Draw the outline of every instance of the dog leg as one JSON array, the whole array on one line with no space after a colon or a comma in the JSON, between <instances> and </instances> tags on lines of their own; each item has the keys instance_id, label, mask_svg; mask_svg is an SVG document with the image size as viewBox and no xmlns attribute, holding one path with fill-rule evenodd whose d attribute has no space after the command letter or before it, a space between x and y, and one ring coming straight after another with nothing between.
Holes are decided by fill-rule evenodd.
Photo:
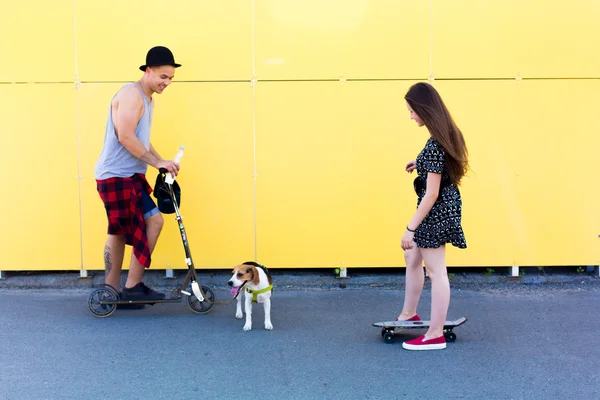
<instances>
[{"instance_id":1,"label":"dog leg","mask_svg":"<svg viewBox=\"0 0 600 400\"><path fill-rule=\"evenodd\" d=\"M245 295L245 304L246 320L245 324L243 328L244 331L248 331L252 329L252 319L251 321L252 313L252 294L246 292Z\"/></svg>"},{"instance_id":2,"label":"dog leg","mask_svg":"<svg viewBox=\"0 0 600 400\"><path fill-rule=\"evenodd\" d=\"M236 308L236 312L235 317L238 319L242 319L243 317L241 302L242 302L242 295L238 295L237 299Z\"/></svg>"},{"instance_id":3,"label":"dog leg","mask_svg":"<svg viewBox=\"0 0 600 400\"><path fill-rule=\"evenodd\" d=\"M264 312L265 316L264 325L266 330L272 330L273 326L271 322L270 313L271 306L270 301L270 297L267 297L264 301Z\"/></svg>"}]
</instances>

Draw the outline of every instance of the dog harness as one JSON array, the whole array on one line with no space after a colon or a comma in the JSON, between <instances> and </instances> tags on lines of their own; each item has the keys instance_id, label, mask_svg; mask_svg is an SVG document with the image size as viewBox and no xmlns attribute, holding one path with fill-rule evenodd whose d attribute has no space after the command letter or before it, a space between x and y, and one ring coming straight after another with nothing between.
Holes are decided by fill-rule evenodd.
<instances>
[{"instance_id":1,"label":"dog harness","mask_svg":"<svg viewBox=\"0 0 600 400\"><path fill-rule=\"evenodd\" d=\"M263 289L257 290L253 290L246 287L246 291L254 296L252 298L253 303L257 303L257 296L260 294L265 293L273 289L273 285L269 285L269 286Z\"/></svg>"}]
</instances>

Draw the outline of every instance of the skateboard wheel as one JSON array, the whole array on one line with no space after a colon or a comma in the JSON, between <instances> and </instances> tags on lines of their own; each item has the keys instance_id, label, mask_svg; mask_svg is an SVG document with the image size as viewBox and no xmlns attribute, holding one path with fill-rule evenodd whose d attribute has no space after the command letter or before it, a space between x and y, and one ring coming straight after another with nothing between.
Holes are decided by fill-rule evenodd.
<instances>
[{"instance_id":1,"label":"skateboard wheel","mask_svg":"<svg viewBox=\"0 0 600 400\"><path fill-rule=\"evenodd\" d=\"M393 333L387 332L384 336L384 341L389 344L393 343L395 339L395 337Z\"/></svg>"},{"instance_id":2,"label":"skateboard wheel","mask_svg":"<svg viewBox=\"0 0 600 400\"><path fill-rule=\"evenodd\" d=\"M392 335L394 334L394 330L393 328L391 329L387 327L382 327L381 330L381 336L384 337L386 333L392 334Z\"/></svg>"},{"instance_id":3,"label":"skateboard wheel","mask_svg":"<svg viewBox=\"0 0 600 400\"><path fill-rule=\"evenodd\" d=\"M454 342L456 339L456 334L452 332L448 332L444 334L444 336L447 342Z\"/></svg>"}]
</instances>

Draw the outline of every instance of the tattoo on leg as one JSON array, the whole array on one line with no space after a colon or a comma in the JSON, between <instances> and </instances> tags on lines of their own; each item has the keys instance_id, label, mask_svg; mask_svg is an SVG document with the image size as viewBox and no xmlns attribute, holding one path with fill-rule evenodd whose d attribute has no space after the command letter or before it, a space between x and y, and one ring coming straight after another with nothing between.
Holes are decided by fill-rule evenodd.
<instances>
[{"instance_id":1,"label":"tattoo on leg","mask_svg":"<svg viewBox=\"0 0 600 400\"><path fill-rule=\"evenodd\" d=\"M105 246L104 253L104 258L106 275L109 275L112 269L112 265L109 246Z\"/></svg>"}]
</instances>

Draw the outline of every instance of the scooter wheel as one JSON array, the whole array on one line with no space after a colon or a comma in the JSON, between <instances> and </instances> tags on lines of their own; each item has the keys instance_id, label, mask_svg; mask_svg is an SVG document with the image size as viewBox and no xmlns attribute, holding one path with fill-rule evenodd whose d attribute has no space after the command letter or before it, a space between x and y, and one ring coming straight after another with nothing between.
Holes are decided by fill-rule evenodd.
<instances>
[{"instance_id":1,"label":"scooter wheel","mask_svg":"<svg viewBox=\"0 0 600 400\"><path fill-rule=\"evenodd\" d=\"M202 291L204 292L205 298L203 301L199 301L197 297L192 293L192 295L187 297L188 305L193 312L199 314L205 314L211 311L214 305L215 297L214 293L209 287L205 286L201 286Z\"/></svg>"},{"instance_id":2,"label":"scooter wheel","mask_svg":"<svg viewBox=\"0 0 600 400\"><path fill-rule=\"evenodd\" d=\"M88 300L88 305L90 310L94 316L101 318L109 317L116 309L116 304L103 304L103 301L117 301L117 296L112 290L104 288L100 288L91 293Z\"/></svg>"}]
</instances>

